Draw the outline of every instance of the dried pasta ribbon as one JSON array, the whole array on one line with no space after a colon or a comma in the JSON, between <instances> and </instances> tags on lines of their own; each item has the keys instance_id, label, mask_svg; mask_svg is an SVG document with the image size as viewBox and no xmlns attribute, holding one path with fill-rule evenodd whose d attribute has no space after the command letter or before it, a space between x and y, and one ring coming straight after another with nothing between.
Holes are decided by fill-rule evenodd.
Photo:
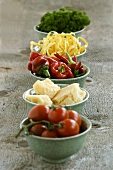
<instances>
[{"instance_id":1,"label":"dried pasta ribbon","mask_svg":"<svg viewBox=\"0 0 113 170\"><path fill-rule=\"evenodd\" d=\"M54 55L56 52L60 54L61 55L65 55L65 54L67 51L70 56L78 55L84 52L88 46L88 42L85 39L81 37L76 38L75 35L76 34L72 32L70 33L62 33L60 34L54 31L52 31L48 33L46 37L41 40L37 43L33 41L30 42L30 50L32 51L35 45L36 46L40 48L40 53L44 55L47 55L51 57L55 57ZM83 46L81 42L85 43L84 44Z\"/></svg>"}]
</instances>

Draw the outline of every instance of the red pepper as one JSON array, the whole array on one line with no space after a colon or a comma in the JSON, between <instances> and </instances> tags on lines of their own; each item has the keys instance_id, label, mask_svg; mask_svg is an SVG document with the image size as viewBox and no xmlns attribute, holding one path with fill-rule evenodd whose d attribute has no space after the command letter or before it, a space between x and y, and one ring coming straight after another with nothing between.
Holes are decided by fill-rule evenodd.
<instances>
[{"instance_id":1,"label":"red pepper","mask_svg":"<svg viewBox=\"0 0 113 170\"><path fill-rule=\"evenodd\" d=\"M59 59L60 59L60 61L65 63L68 64L68 59L67 58L62 56L58 53L53 54Z\"/></svg>"},{"instance_id":2,"label":"red pepper","mask_svg":"<svg viewBox=\"0 0 113 170\"><path fill-rule=\"evenodd\" d=\"M41 56L43 55L35 51L34 51L30 53L30 57L29 60L31 61L40 56Z\"/></svg>"},{"instance_id":3,"label":"red pepper","mask_svg":"<svg viewBox=\"0 0 113 170\"><path fill-rule=\"evenodd\" d=\"M79 70L81 66L81 62L77 62L74 64L69 65L69 67L70 67L72 71L77 70Z\"/></svg>"},{"instance_id":4,"label":"red pepper","mask_svg":"<svg viewBox=\"0 0 113 170\"><path fill-rule=\"evenodd\" d=\"M78 62L76 66L76 70L78 70L81 66L81 62Z\"/></svg>"},{"instance_id":5,"label":"red pepper","mask_svg":"<svg viewBox=\"0 0 113 170\"><path fill-rule=\"evenodd\" d=\"M72 59L68 53L65 54L68 56L68 65L71 69L73 72L76 68L77 71L80 67L81 65L81 62L77 62L76 60L76 62L72 60Z\"/></svg>"},{"instance_id":6,"label":"red pepper","mask_svg":"<svg viewBox=\"0 0 113 170\"><path fill-rule=\"evenodd\" d=\"M39 56L35 58L32 62L32 72L36 73L38 75L46 77L50 77L49 68L49 63L47 59L42 56Z\"/></svg>"},{"instance_id":7,"label":"red pepper","mask_svg":"<svg viewBox=\"0 0 113 170\"><path fill-rule=\"evenodd\" d=\"M79 74L83 75L88 71L85 69L84 68L81 64L81 67L79 69Z\"/></svg>"},{"instance_id":8,"label":"red pepper","mask_svg":"<svg viewBox=\"0 0 113 170\"><path fill-rule=\"evenodd\" d=\"M29 71L32 71L32 61L28 61L27 68Z\"/></svg>"},{"instance_id":9,"label":"red pepper","mask_svg":"<svg viewBox=\"0 0 113 170\"><path fill-rule=\"evenodd\" d=\"M74 76L71 70L65 63L61 62L55 62L51 64L50 67L50 73L53 79L54 78L63 79L70 78L74 78Z\"/></svg>"},{"instance_id":10,"label":"red pepper","mask_svg":"<svg viewBox=\"0 0 113 170\"><path fill-rule=\"evenodd\" d=\"M77 62L77 57L75 55L73 58L74 63L75 62Z\"/></svg>"},{"instance_id":11,"label":"red pepper","mask_svg":"<svg viewBox=\"0 0 113 170\"><path fill-rule=\"evenodd\" d=\"M58 53L53 54L59 59L61 59L59 60L67 64L72 70L73 72L76 67L78 68L80 66L78 64L80 63L77 63L77 59L75 55L73 58L73 59L70 57L68 53L67 54L66 52L68 59L66 57L62 56Z\"/></svg>"},{"instance_id":12,"label":"red pepper","mask_svg":"<svg viewBox=\"0 0 113 170\"><path fill-rule=\"evenodd\" d=\"M86 70L83 67L82 65L81 62L77 62L76 60L78 59L74 58L75 61L72 60L72 58L71 58L68 53L66 53L68 57L68 60L69 60L68 65L71 69L74 75L74 77L78 77L84 75L86 73ZM76 61L76 62L75 62Z\"/></svg>"},{"instance_id":13,"label":"red pepper","mask_svg":"<svg viewBox=\"0 0 113 170\"><path fill-rule=\"evenodd\" d=\"M44 58L48 60L49 64L51 64L57 62L57 60L53 59L53 58L48 56L44 56Z\"/></svg>"}]
</instances>

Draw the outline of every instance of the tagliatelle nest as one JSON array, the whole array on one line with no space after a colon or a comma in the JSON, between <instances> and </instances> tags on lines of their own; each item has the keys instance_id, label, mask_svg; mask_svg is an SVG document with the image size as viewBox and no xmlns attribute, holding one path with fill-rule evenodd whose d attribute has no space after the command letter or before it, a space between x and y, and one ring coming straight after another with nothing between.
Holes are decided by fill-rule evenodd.
<instances>
[{"instance_id":1,"label":"tagliatelle nest","mask_svg":"<svg viewBox=\"0 0 113 170\"><path fill-rule=\"evenodd\" d=\"M76 56L81 54L85 51L88 46L88 43L84 38L80 37L76 38L75 35L75 33L62 33L60 34L56 32L53 31L48 33L47 37L43 38L43 40L41 40L37 43L33 41L30 42L30 48L32 52L34 46L36 46L40 48L40 53L44 55L48 55L49 56L54 57L54 55L56 52L63 56L64 55L65 55L67 51L69 55L72 56L76 55ZM83 46L82 44L83 42Z\"/></svg>"}]
</instances>

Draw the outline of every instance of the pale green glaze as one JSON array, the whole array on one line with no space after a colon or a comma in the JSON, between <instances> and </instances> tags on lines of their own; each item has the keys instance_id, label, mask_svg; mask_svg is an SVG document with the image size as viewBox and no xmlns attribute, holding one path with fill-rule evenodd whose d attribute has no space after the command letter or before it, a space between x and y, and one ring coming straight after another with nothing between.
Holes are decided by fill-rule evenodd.
<instances>
[{"instance_id":1,"label":"pale green glaze","mask_svg":"<svg viewBox=\"0 0 113 170\"><path fill-rule=\"evenodd\" d=\"M71 158L71 156L75 154L80 150L84 143L86 136L90 130L92 125L91 124L90 120L83 116L81 116L82 118L82 125L81 130L82 128L82 133L79 134L75 136L59 138L48 138L31 135L26 136L26 141L27 139L28 144L33 151L39 155L46 161L52 163L61 163L66 161ZM27 124L26 121L27 123L26 119L25 119L21 122L20 127L22 127L22 124Z\"/></svg>"}]
</instances>

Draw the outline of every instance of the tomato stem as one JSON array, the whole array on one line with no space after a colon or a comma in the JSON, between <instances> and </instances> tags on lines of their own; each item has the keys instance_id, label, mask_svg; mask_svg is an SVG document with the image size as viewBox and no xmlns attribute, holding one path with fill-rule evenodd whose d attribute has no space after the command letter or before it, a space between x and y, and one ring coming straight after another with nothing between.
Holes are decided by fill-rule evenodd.
<instances>
[{"instance_id":1,"label":"tomato stem","mask_svg":"<svg viewBox=\"0 0 113 170\"><path fill-rule=\"evenodd\" d=\"M62 128L63 127L63 123L61 122L57 124L54 124L54 127Z\"/></svg>"},{"instance_id":2,"label":"tomato stem","mask_svg":"<svg viewBox=\"0 0 113 170\"><path fill-rule=\"evenodd\" d=\"M56 110L57 107L53 105L52 104L51 109Z\"/></svg>"},{"instance_id":3,"label":"tomato stem","mask_svg":"<svg viewBox=\"0 0 113 170\"><path fill-rule=\"evenodd\" d=\"M37 124L41 124L39 123L44 124L45 124L48 129L49 129L49 128L51 125L49 121L44 120L36 122L35 122L31 119L30 118L30 123L26 125L22 125L22 127L16 135L15 138L19 138L18 137L21 133L24 129L25 130L25 134L28 135L30 134L28 130L29 130L29 128Z\"/></svg>"},{"instance_id":4,"label":"tomato stem","mask_svg":"<svg viewBox=\"0 0 113 170\"><path fill-rule=\"evenodd\" d=\"M18 137L23 130L24 130L24 128L23 126L17 134L16 134L15 138L19 138Z\"/></svg>"},{"instance_id":5,"label":"tomato stem","mask_svg":"<svg viewBox=\"0 0 113 170\"><path fill-rule=\"evenodd\" d=\"M19 138L17 137L22 133L20 132L25 131L25 135L30 135L29 131L29 127L30 128L35 125L38 124L44 124L47 128L47 129L51 131L54 130L55 127L62 128L63 127L63 123L61 122L57 124L53 124L48 121L44 120L35 122L31 119L29 121L31 122L26 125L22 125L22 127L16 135L15 138Z\"/></svg>"}]
</instances>

